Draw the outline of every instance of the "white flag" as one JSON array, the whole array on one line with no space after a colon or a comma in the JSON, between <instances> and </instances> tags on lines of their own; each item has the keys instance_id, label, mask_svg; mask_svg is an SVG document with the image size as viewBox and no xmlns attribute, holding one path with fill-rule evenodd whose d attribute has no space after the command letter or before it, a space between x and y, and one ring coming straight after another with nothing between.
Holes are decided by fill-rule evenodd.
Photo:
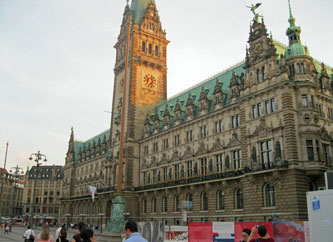
<instances>
[{"instance_id":1,"label":"white flag","mask_svg":"<svg viewBox=\"0 0 333 242\"><path fill-rule=\"evenodd\" d=\"M92 201L94 201L95 193L97 188L93 186L89 186L89 189L92 196Z\"/></svg>"}]
</instances>

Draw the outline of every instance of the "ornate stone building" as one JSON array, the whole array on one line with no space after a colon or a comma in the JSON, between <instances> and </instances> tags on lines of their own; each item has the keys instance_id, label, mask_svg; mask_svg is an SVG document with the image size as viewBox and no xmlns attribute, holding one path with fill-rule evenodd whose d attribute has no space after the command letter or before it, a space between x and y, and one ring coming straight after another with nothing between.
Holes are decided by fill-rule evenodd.
<instances>
[{"instance_id":1,"label":"ornate stone building","mask_svg":"<svg viewBox=\"0 0 333 242\"><path fill-rule=\"evenodd\" d=\"M170 99L166 99L166 52L168 41L159 21L155 0L133 0L131 6L126 6L118 42L115 46L117 52L111 129L85 142L75 141L72 130L64 171L62 206L62 217L69 213L73 223L83 219L91 223L97 223L97 213L105 213L107 220L110 216L112 200L116 194L119 159L121 155L120 144L122 133L125 139L123 152L122 193L126 201L126 210L134 220L163 220L169 224L179 224L181 219L182 201L191 201L193 205L188 212L188 221L221 221L266 220L277 218L283 220L303 220L307 218L306 205L306 192L324 187L324 172L332 168L333 146L333 92L332 69L312 58L307 47L301 43L301 28L297 26L290 8L289 28L286 33L289 40L288 47L276 42L269 35L264 21L256 15L251 24L247 50L244 61L189 89ZM87 185L97 185L96 201L92 202Z\"/></svg>"},{"instance_id":2,"label":"ornate stone building","mask_svg":"<svg viewBox=\"0 0 333 242\"><path fill-rule=\"evenodd\" d=\"M60 199L62 190L63 170L63 166L57 166L53 165L53 166L34 166L29 170L27 170L25 178L25 184L23 194L23 201L24 207L23 212L24 218L27 222L31 215L33 198L35 189L34 213L34 221L44 221L53 222L59 219L60 207Z\"/></svg>"}]
</instances>

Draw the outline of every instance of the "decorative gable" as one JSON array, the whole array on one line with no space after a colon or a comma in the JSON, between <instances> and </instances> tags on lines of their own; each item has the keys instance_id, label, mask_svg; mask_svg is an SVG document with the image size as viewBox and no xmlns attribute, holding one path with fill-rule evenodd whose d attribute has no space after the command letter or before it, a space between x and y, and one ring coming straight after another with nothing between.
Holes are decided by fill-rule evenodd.
<instances>
[{"instance_id":1,"label":"decorative gable","mask_svg":"<svg viewBox=\"0 0 333 242\"><path fill-rule=\"evenodd\" d=\"M253 133L249 135L249 137L253 137L258 136L261 138L263 138L267 136L269 132L273 131L271 130L273 129L265 125L265 119L261 119L260 121L260 125L256 127L256 129Z\"/></svg>"},{"instance_id":2,"label":"decorative gable","mask_svg":"<svg viewBox=\"0 0 333 242\"><path fill-rule=\"evenodd\" d=\"M170 161L179 161L181 158L177 150L175 149L171 158Z\"/></svg>"},{"instance_id":3,"label":"decorative gable","mask_svg":"<svg viewBox=\"0 0 333 242\"><path fill-rule=\"evenodd\" d=\"M210 152L217 152L222 150L223 148L223 146L222 146L219 138L218 137L215 141L215 142L212 147L209 151Z\"/></svg>"},{"instance_id":4,"label":"decorative gable","mask_svg":"<svg viewBox=\"0 0 333 242\"><path fill-rule=\"evenodd\" d=\"M237 135L238 134L234 132L232 135L232 137L227 145L228 148L233 148L231 147L239 146L241 145L241 141L238 139Z\"/></svg>"},{"instance_id":5,"label":"decorative gable","mask_svg":"<svg viewBox=\"0 0 333 242\"><path fill-rule=\"evenodd\" d=\"M208 153L208 149L205 147L205 143L204 142L200 142L199 145L197 152L195 154L196 156L200 156L201 155L206 154Z\"/></svg>"},{"instance_id":6,"label":"decorative gable","mask_svg":"<svg viewBox=\"0 0 333 242\"><path fill-rule=\"evenodd\" d=\"M183 156L182 159L186 159L193 158L193 153L190 147L191 146L187 146Z\"/></svg>"}]
</instances>

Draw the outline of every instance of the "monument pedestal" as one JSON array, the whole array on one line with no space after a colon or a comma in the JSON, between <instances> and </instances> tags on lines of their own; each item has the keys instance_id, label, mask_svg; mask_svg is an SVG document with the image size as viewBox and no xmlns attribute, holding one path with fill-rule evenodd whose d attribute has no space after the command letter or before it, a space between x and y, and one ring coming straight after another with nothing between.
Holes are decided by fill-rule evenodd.
<instances>
[{"instance_id":1,"label":"monument pedestal","mask_svg":"<svg viewBox=\"0 0 333 242\"><path fill-rule=\"evenodd\" d=\"M113 242L122 242L122 238L121 237L122 233L111 233L111 240L108 241Z\"/></svg>"}]
</instances>

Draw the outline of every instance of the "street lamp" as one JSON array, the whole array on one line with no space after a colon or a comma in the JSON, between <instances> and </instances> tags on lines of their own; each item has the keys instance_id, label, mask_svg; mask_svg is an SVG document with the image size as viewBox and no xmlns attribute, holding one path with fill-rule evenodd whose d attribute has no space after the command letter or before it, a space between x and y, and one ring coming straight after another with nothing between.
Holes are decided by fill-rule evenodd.
<instances>
[{"instance_id":1,"label":"street lamp","mask_svg":"<svg viewBox=\"0 0 333 242\"><path fill-rule=\"evenodd\" d=\"M47 161L46 156L39 151L36 153L32 153L29 158L29 160L34 160L36 163L36 170L34 178L35 178L34 180L33 193L33 197L31 203L31 218L30 225L32 225L33 221L34 212L35 206L34 208L35 199L36 181L37 177L38 179L39 170L39 166L43 164L39 161L43 160L45 162Z\"/></svg>"},{"instance_id":2,"label":"street lamp","mask_svg":"<svg viewBox=\"0 0 333 242\"><path fill-rule=\"evenodd\" d=\"M69 224L69 219L71 215L72 214L65 214L66 218L67 218L66 221L66 226L68 232Z\"/></svg>"},{"instance_id":3,"label":"street lamp","mask_svg":"<svg viewBox=\"0 0 333 242\"><path fill-rule=\"evenodd\" d=\"M23 168L22 168L17 165L16 167L12 167L10 171L10 173L13 173L13 169L14 171L14 186L12 199L12 203L11 218L13 218L15 213L15 209L16 211L17 207L15 207L15 196L17 180L20 172L21 175L25 174L24 173Z\"/></svg>"}]
</instances>

